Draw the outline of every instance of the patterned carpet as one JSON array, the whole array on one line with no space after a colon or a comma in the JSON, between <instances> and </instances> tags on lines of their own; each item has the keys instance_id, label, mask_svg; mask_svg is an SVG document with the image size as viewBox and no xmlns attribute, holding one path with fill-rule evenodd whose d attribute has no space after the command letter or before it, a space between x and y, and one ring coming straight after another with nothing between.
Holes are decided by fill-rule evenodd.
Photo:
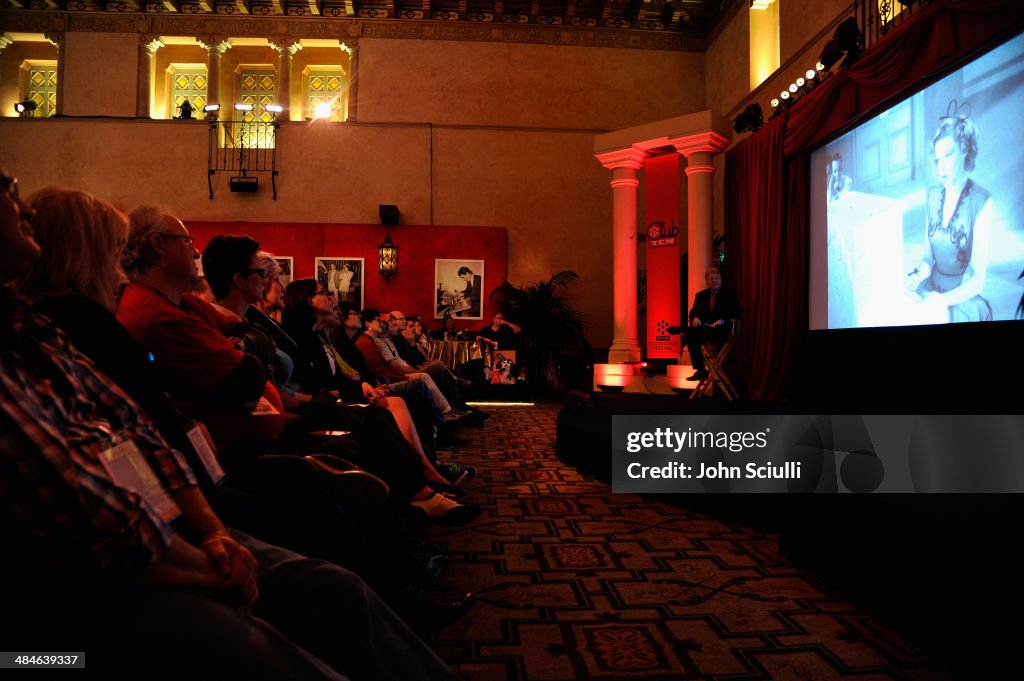
<instances>
[{"instance_id":1,"label":"patterned carpet","mask_svg":"<svg viewBox=\"0 0 1024 681\"><path fill-rule=\"evenodd\" d=\"M446 457L478 468L466 500L484 505L486 513L466 528L435 528L433 538L447 547L451 564L443 581L476 591L479 600L467 614L438 633L431 644L467 681L658 680L707 679L711 680L952 679L904 638L840 598L778 554L778 537L628 494L613 494L610 487L566 467L556 458L553 445L558 404L531 407L490 407L491 417L482 428L463 428L463 436L473 442Z\"/></svg>"}]
</instances>

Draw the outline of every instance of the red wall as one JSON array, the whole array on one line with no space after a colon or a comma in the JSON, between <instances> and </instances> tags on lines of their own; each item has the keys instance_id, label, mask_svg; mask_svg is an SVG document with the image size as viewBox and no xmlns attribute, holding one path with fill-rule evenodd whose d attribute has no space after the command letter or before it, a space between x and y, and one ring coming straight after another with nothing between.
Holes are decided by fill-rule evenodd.
<instances>
[{"instance_id":1,"label":"red wall","mask_svg":"<svg viewBox=\"0 0 1024 681\"><path fill-rule=\"evenodd\" d=\"M391 238L400 248L398 272L387 284L377 271L377 245L384 240L386 232L384 225L356 225L321 223L222 222L187 221L186 225L195 239L196 247L201 251L212 237L218 234L248 235L260 242L261 248L279 256L294 257L294 278L313 277L315 257L360 257L364 259L365 306L383 310L401 309L406 315L422 314L429 329L440 327L440 321L433 320L434 284L434 258L484 260L485 266L482 297L484 319L480 321L457 321L459 328L479 329L489 322L494 309L489 294L507 278L507 230L503 227L435 226L399 226L391 228Z\"/></svg>"}]
</instances>

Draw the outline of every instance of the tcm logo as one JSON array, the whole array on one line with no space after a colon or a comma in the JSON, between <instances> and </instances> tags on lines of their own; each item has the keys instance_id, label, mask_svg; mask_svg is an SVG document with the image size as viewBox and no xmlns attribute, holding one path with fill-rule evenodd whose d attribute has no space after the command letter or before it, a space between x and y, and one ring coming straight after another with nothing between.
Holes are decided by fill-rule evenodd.
<instances>
[{"instance_id":1,"label":"tcm logo","mask_svg":"<svg viewBox=\"0 0 1024 681\"><path fill-rule=\"evenodd\" d=\"M673 221L670 227L665 227L665 221L661 220L657 220L648 224L646 228L647 243L649 248L673 246L677 245L678 241L679 230Z\"/></svg>"},{"instance_id":2,"label":"tcm logo","mask_svg":"<svg viewBox=\"0 0 1024 681\"><path fill-rule=\"evenodd\" d=\"M669 325L666 320L660 320L656 326L655 342L671 342L671 335L667 335L667 330ZM664 349L663 347L658 349Z\"/></svg>"}]
</instances>

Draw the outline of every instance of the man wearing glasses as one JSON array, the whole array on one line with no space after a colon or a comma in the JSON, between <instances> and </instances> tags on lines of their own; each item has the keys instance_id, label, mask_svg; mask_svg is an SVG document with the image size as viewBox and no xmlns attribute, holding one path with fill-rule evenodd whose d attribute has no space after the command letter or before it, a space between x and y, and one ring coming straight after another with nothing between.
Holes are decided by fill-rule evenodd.
<instances>
[{"instance_id":1,"label":"man wearing glasses","mask_svg":"<svg viewBox=\"0 0 1024 681\"><path fill-rule=\"evenodd\" d=\"M185 293L194 289L198 281L197 259L199 255L187 230L179 219L150 208L140 208L132 213L132 229L123 264L132 281L124 290L117 317L136 340L152 350L166 372L170 391L193 406L197 418L210 418L209 426L220 446L250 438L276 439L283 427L283 407L280 396L269 381L264 364L253 355L241 352L226 336L235 322L201 299ZM235 419L227 418L222 404L254 406L258 403L271 405L276 414L264 408L259 416L250 416L241 408ZM249 269L242 280L254 288L263 289L262 270Z\"/></svg>"}]
</instances>

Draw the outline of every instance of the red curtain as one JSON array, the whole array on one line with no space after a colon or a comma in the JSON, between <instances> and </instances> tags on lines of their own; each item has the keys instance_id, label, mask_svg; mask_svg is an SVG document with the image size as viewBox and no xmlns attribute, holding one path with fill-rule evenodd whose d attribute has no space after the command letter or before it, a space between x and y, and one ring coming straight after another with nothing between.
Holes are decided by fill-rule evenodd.
<instances>
[{"instance_id":1,"label":"red curtain","mask_svg":"<svg viewBox=\"0 0 1024 681\"><path fill-rule=\"evenodd\" d=\"M726 158L726 226L732 263L727 274L738 290L744 306L743 330L737 345L738 374L744 378L749 398L777 402L792 397L797 343L807 329L808 232L809 226L808 185L809 149L847 127L918 89L931 74L946 68L997 39L1017 33L1024 22L1024 3L1017 0L936 0L862 54L856 62L823 82L786 112L731 149Z\"/></svg>"}]
</instances>

